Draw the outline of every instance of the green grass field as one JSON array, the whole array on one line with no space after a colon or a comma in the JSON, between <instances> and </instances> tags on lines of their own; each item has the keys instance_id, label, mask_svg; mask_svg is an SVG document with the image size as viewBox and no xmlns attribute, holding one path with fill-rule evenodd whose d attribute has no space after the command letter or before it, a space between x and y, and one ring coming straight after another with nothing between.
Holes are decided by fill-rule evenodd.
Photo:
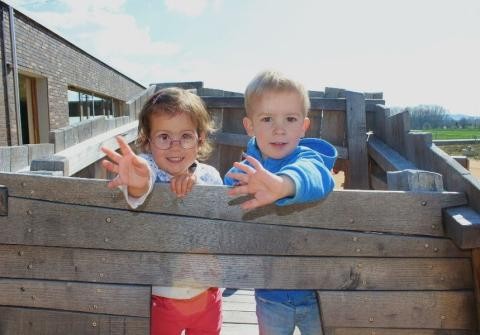
<instances>
[{"instance_id":1,"label":"green grass field","mask_svg":"<svg viewBox=\"0 0 480 335\"><path fill-rule=\"evenodd\" d=\"M480 129L431 129L427 130L417 130L424 132L431 132L433 140L462 139L480 139Z\"/></svg>"}]
</instances>

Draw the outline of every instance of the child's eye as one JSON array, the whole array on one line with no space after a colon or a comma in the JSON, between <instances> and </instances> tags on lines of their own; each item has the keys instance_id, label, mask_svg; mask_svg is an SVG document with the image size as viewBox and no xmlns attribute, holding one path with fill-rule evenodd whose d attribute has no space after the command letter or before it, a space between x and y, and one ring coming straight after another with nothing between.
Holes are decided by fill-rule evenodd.
<instances>
[{"instance_id":1,"label":"child's eye","mask_svg":"<svg viewBox=\"0 0 480 335\"><path fill-rule=\"evenodd\" d=\"M271 122L272 118L273 117L263 117L259 120L262 122Z\"/></svg>"},{"instance_id":2,"label":"child's eye","mask_svg":"<svg viewBox=\"0 0 480 335\"><path fill-rule=\"evenodd\" d=\"M164 133L161 133L157 135L157 139L161 140L162 141L166 141L170 139L170 136L168 134Z\"/></svg>"},{"instance_id":3,"label":"child's eye","mask_svg":"<svg viewBox=\"0 0 480 335\"><path fill-rule=\"evenodd\" d=\"M298 119L295 117L287 117L287 121L290 122L296 122Z\"/></svg>"},{"instance_id":4,"label":"child's eye","mask_svg":"<svg viewBox=\"0 0 480 335\"><path fill-rule=\"evenodd\" d=\"M195 138L194 134L192 133L184 133L181 135L182 139L189 140L191 140Z\"/></svg>"}]
</instances>

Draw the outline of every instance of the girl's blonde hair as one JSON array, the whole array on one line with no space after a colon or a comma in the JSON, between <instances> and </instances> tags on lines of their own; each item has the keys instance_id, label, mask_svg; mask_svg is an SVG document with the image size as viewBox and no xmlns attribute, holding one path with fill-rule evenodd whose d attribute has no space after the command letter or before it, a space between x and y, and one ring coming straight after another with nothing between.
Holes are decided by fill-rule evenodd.
<instances>
[{"instance_id":1,"label":"girl's blonde hair","mask_svg":"<svg viewBox=\"0 0 480 335\"><path fill-rule=\"evenodd\" d=\"M290 78L277 71L271 70L266 70L256 75L248 85L245 92L244 102L247 116L251 116L253 112L252 102L257 98L260 98L266 91L290 91L298 93L302 101L303 106L304 116L306 117L310 108L310 100L307 91L301 83Z\"/></svg>"},{"instance_id":2,"label":"girl's blonde hair","mask_svg":"<svg viewBox=\"0 0 480 335\"><path fill-rule=\"evenodd\" d=\"M185 113L190 117L196 128L198 136L204 134L205 138L199 142L198 159L205 160L212 151L212 146L208 139L208 135L214 131L213 123L209 114L201 98L197 95L183 89L173 87L160 90L153 95L145 102L139 115L139 119L137 145L142 152L148 152L149 139L151 128L150 122L152 114L161 114L174 116L180 113Z\"/></svg>"}]
</instances>

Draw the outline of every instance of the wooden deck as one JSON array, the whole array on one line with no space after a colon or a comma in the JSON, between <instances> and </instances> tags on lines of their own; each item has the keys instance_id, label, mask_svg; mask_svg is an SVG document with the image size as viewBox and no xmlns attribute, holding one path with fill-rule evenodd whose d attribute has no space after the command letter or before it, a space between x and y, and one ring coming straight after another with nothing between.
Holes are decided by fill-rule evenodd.
<instances>
[{"instance_id":1,"label":"wooden deck","mask_svg":"<svg viewBox=\"0 0 480 335\"><path fill-rule=\"evenodd\" d=\"M222 335L243 335L258 334L258 326L255 311L255 304L254 291L247 289L238 289L233 295L223 298L223 318ZM300 333L297 327L293 335L299 335Z\"/></svg>"}]
</instances>

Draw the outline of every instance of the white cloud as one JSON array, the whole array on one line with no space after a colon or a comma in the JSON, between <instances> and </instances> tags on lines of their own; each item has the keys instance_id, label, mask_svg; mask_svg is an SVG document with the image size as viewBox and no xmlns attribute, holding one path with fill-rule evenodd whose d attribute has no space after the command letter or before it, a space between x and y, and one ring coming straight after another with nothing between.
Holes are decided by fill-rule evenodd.
<instances>
[{"instance_id":1,"label":"white cloud","mask_svg":"<svg viewBox=\"0 0 480 335\"><path fill-rule=\"evenodd\" d=\"M209 4L209 0L165 0L165 4L168 10L182 14L188 16L193 17L202 15L204 11L205 11ZM212 7L217 11L220 6L221 0L212 0Z\"/></svg>"}]
</instances>

